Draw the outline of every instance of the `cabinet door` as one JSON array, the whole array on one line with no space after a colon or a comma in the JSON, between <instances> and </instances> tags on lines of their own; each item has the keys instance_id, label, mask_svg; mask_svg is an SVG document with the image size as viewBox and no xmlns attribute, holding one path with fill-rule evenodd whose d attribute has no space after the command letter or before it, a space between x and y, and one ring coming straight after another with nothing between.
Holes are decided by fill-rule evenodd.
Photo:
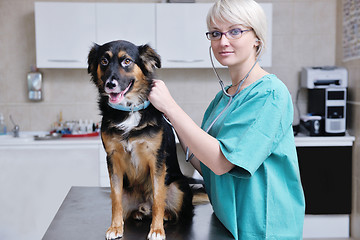
<instances>
[{"instance_id":1,"label":"cabinet door","mask_svg":"<svg viewBox=\"0 0 360 240\"><path fill-rule=\"evenodd\" d=\"M211 63L209 53L210 42L206 38L205 33L207 32L206 19L208 11L213 4L183 4L157 4L157 23L156 21L157 33L156 37L157 43L157 49L162 58L162 64L164 68L211 68ZM271 67L272 45L272 3L261 3L267 18L268 29L267 38L267 46L261 56L259 64L264 67ZM217 68L222 66L213 58Z\"/></svg>"},{"instance_id":2,"label":"cabinet door","mask_svg":"<svg viewBox=\"0 0 360 240\"><path fill-rule=\"evenodd\" d=\"M306 214L351 214L351 208L352 172L352 146L334 146L332 147L297 147L300 171L302 183L305 195L306 205Z\"/></svg>"},{"instance_id":3,"label":"cabinet door","mask_svg":"<svg viewBox=\"0 0 360 240\"><path fill-rule=\"evenodd\" d=\"M95 3L70 3L48 2L35 2L36 46L37 68L87 68L87 57L91 46L95 39Z\"/></svg>"},{"instance_id":4,"label":"cabinet door","mask_svg":"<svg viewBox=\"0 0 360 240\"><path fill-rule=\"evenodd\" d=\"M126 40L138 45L148 44L154 48L155 46L155 4L139 3L131 4L133 3L97 3L96 8L96 27L97 31L96 36L96 42L101 45L107 42L117 40Z\"/></svg>"},{"instance_id":5,"label":"cabinet door","mask_svg":"<svg viewBox=\"0 0 360 240\"><path fill-rule=\"evenodd\" d=\"M0 239L18 239L37 240L41 239L71 187L74 186L99 186L99 144L49 144L48 143L33 145L0 146L0 167L1 171L0 178L0 207L1 211L0 218Z\"/></svg>"},{"instance_id":6,"label":"cabinet door","mask_svg":"<svg viewBox=\"0 0 360 240\"><path fill-rule=\"evenodd\" d=\"M187 4L183 3L179 4L171 3L173 4L157 4L156 9L157 13L156 24L157 29L156 36L157 43L156 48L162 59L162 66L166 68L195 68L210 67L209 51L210 43L205 34L207 32L206 19L207 13L212 4L192 4L194 3Z\"/></svg>"}]
</instances>

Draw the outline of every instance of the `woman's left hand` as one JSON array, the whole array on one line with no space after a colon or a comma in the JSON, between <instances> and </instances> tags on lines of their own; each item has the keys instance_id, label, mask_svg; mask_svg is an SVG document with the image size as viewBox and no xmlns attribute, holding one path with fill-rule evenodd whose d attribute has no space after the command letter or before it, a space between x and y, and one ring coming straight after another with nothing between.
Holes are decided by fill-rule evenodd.
<instances>
[{"instance_id":1,"label":"woman's left hand","mask_svg":"<svg viewBox=\"0 0 360 240\"><path fill-rule=\"evenodd\" d=\"M152 105L160 111L166 114L171 107L176 105L175 101L172 97L168 89L163 81L154 79L153 81L152 88L149 94L148 98Z\"/></svg>"}]
</instances>

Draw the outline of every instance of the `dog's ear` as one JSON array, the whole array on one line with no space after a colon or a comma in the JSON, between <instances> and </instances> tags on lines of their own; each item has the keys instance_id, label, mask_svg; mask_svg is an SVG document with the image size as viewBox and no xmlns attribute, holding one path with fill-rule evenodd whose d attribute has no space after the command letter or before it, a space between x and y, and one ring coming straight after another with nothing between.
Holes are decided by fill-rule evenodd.
<instances>
[{"instance_id":1,"label":"dog's ear","mask_svg":"<svg viewBox=\"0 0 360 240\"><path fill-rule=\"evenodd\" d=\"M140 58L145 71L149 73L150 73L154 72L154 68L157 67L157 68L161 68L161 62L160 57L150 46L146 44L138 47Z\"/></svg>"},{"instance_id":2,"label":"dog's ear","mask_svg":"<svg viewBox=\"0 0 360 240\"><path fill-rule=\"evenodd\" d=\"M89 53L88 58L88 73L93 75L94 71L96 71L97 65L97 54L99 47L95 42L92 48Z\"/></svg>"}]
</instances>

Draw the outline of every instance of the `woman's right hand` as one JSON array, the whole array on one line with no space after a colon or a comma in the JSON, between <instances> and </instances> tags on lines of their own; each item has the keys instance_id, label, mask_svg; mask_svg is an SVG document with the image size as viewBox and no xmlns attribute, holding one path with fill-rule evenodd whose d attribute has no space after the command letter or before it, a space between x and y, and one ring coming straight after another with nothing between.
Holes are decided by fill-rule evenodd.
<instances>
[{"instance_id":1,"label":"woman's right hand","mask_svg":"<svg viewBox=\"0 0 360 240\"><path fill-rule=\"evenodd\" d=\"M172 97L169 91L164 82L160 80L154 79L153 81L151 90L148 97L149 100L152 104L157 109L165 114L167 114L168 110L172 107L177 105L175 101Z\"/></svg>"}]
</instances>

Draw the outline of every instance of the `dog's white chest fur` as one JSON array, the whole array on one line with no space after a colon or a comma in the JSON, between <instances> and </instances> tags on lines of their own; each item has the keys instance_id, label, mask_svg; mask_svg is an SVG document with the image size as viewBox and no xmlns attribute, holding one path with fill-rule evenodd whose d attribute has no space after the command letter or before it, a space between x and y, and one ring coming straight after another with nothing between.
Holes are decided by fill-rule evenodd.
<instances>
[{"instance_id":1,"label":"dog's white chest fur","mask_svg":"<svg viewBox=\"0 0 360 240\"><path fill-rule=\"evenodd\" d=\"M133 129L134 127L138 126L141 118L141 114L138 112L130 112L128 118L127 118L122 122L120 124L116 125L116 127L124 131L127 133Z\"/></svg>"}]
</instances>

